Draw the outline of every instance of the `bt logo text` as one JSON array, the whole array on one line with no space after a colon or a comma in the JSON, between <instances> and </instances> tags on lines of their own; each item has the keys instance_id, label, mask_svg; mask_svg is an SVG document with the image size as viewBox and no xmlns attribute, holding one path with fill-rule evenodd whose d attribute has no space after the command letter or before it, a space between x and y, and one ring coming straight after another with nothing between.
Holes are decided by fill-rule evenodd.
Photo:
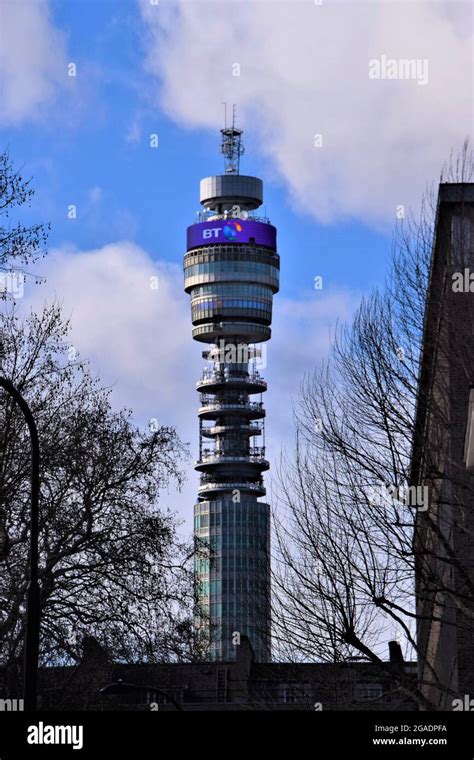
<instances>
[{"instance_id":1,"label":"bt logo text","mask_svg":"<svg viewBox=\"0 0 474 760\"><path fill-rule=\"evenodd\" d=\"M203 239L208 239L213 237L218 238L219 236L220 228L210 228L208 229L204 229L203 232Z\"/></svg>"}]
</instances>

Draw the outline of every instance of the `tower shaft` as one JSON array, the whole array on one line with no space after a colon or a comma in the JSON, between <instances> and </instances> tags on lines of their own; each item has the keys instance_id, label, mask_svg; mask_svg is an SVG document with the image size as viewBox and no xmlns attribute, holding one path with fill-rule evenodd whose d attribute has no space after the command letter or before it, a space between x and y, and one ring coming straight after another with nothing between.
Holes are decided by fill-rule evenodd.
<instances>
[{"instance_id":1,"label":"tower shaft","mask_svg":"<svg viewBox=\"0 0 474 760\"><path fill-rule=\"evenodd\" d=\"M255 216L254 211L262 204L262 183L260 179L234 174L207 177L201 181L200 199L204 209L197 222L188 228L187 252L184 259L185 289L190 295L194 339L209 345L202 355L209 363L196 387L201 396L198 414L200 434L199 459L195 467L201 474L195 514L195 535L200 551L195 566L198 584L198 612L202 621L207 620L210 657L221 661L234 659L240 636L245 633L250 639L257 661L270 660L270 506L258 498L265 496L262 473L270 466L265 457L264 421L265 413L261 397L268 387L261 375L262 351L257 346L271 337L272 300L279 287L279 257L276 250L276 229L267 220Z\"/></svg>"}]
</instances>

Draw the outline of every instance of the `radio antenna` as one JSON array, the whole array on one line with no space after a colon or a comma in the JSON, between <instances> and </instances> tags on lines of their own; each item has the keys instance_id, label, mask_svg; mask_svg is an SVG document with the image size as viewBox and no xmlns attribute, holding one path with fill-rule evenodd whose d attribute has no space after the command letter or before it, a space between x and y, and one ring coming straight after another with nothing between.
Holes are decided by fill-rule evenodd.
<instances>
[{"instance_id":1,"label":"radio antenna","mask_svg":"<svg viewBox=\"0 0 474 760\"><path fill-rule=\"evenodd\" d=\"M222 135L221 147L221 151L224 156L225 170L225 174L239 174L240 162L240 157L244 152L244 146L241 138L243 130L235 128L236 112L236 105L233 103L232 122L232 127L227 128L227 121L226 116L227 110L226 103L224 103L225 109L225 128L220 130Z\"/></svg>"}]
</instances>

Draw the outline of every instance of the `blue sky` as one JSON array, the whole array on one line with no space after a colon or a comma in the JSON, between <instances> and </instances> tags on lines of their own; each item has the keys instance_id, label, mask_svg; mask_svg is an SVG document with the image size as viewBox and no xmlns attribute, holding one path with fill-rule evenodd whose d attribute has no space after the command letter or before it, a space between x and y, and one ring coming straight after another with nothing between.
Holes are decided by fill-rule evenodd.
<instances>
[{"instance_id":1,"label":"blue sky","mask_svg":"<svg viewBox=\"0 0 474 760\"><path fill-rule=\"evenodd\" d=\"M6 94L0 119L0 143L34 180L37 193L32 209L23 218L52 222L49 258L37 268L48 278L44 287L27 289L25 305L40 308L42 301L59 295L72 318L73 340L106 382L115 384L116 403L132 406L143 425L151 417L176 426L195 451L197 436L195 381L203 368L199 348L192 343L188 298L182 291L182 264L186 228L196 217L200 178L223 171L218 138L223 119L223 100L237 103L246 149L240 171L264 178L266 212L278 229L282 290L275 300L274 340L268 349L267 438L271 457L292 441L291 406L301 378L326 356L335 321L349 319L362 295L384 280L398 205L417 207L425 184L436 179L452 148L457 149L471 128L472 104L469 76L472 45L469 29L470 4L401 2L325 3L250 0L242 3L130 0L0 1L1 85ZM429 82L369 80L368 61L383 55L429 61ZM185 493L168 501L185 516L190 516L197 480L191 468ZM161 276L158 300L153 301L145 282L156 271ZM323 276L323 291L313 289L314 276ZM70 203L78 207L75 221L66 216ZM150 148L151 133L159 135L159 148ZM76 78L66 74L71 61L77 66ZM322 134L322 147L314 147L314 134Z\"/></svg>"},{"instance_id":2,"label":"blue sky","mask_svg":"<svg viewBox=\"0 0 474 760\"><path fill-rule=\"evenodd\" d=\"M34 208L35 215L52 223L50 247L70 244L79 249L98 247L114 241L117 237L130 239L168 261L180 263L183 253L185 227L192 222L198 207L198 185L201 177L223 171L218 141L224 113L218 91L215 96L222 117L215 120L215 129L192 129L177 125L155 104L147 103L143 93L144 26L131 0L114 3L107 0L82 2L70 0L51 4L51 19L67 36L68 59L77 64L77 78L87 77L94 93L86 93L87 101L81 114L71 124L60 114L52 122L6 126L1 131L1 145L9 145L13 159L25 164L25 171L32 174L38 192ZM315 274L323 275L326 286L339 285L364 290L379 282L383 276L391 230L389 225L382 231L372 229L359 220L322 225L290 203L282 181L265 182L265 201L268 215L277 226L282 257L282 294L296 295L311 288ZM240 171L266 178L266 164L250 125L243 124L246 152ZM139 111L144 124L140 141L127 142L127 136ZM159 149L152 150L145 136L153 132L159 135ZM77 204L78 219L72 222L66 217L69 203ZM94 190L99 197L93 202Z\"/></svg>"}]
</instances>

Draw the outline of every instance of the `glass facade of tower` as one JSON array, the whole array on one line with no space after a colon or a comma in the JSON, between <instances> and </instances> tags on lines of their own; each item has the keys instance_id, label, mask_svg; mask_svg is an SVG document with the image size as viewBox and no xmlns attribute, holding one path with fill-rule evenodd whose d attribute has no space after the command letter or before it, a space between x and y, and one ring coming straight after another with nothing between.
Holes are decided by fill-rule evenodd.
<instances>
[{"instance_id":1,"label":"glass facade of tower","mask_svg":"<svg viewBox=\"0 0 474 760\"><path fill-rule=\"evenodd\" d=\"M216 499L195 504L195 526L196 536L209 543L213 557L210 561L196 560L200 601L205 615L209 615L210 625L210 654L212 659L231 660L235 655L235 634L240 632L249 636L257 659L261 661L268 660L270 655L268 623L270 619L270 604L268 583L269 506L254 500L237 501Z\"/></svg>"},{"instance_id":2,"label":"glass facade of tower","mask_svg":"<svg viewBox=\"0 0 474 760\"><path fill-rule=\"evenodd\" d=\"M267 387L258 370L260 352L256 344L270 339L273 296L279 288L279 257L276 251L276 229L266 220L256 219L251 212L262 203L262 182L256 178L236 175L207 178L201 182L201 201L208 216L188 229L188 249L184 259L185 290L190 294L194 339L209 345L202 355L210 363L196 386L200 396L199 418L200 446L196 468L201 474L194 519L195 534L199 551L195 566L198 589L198 617L208 632L210 658L220 660L234 659L240 635L245 634L251 641L257 661L268 661L270 657L270 528L269 505L258 499L265 495L262 473L270 466L265 457L263 393Z\"/></svg>"}]
</instances>

